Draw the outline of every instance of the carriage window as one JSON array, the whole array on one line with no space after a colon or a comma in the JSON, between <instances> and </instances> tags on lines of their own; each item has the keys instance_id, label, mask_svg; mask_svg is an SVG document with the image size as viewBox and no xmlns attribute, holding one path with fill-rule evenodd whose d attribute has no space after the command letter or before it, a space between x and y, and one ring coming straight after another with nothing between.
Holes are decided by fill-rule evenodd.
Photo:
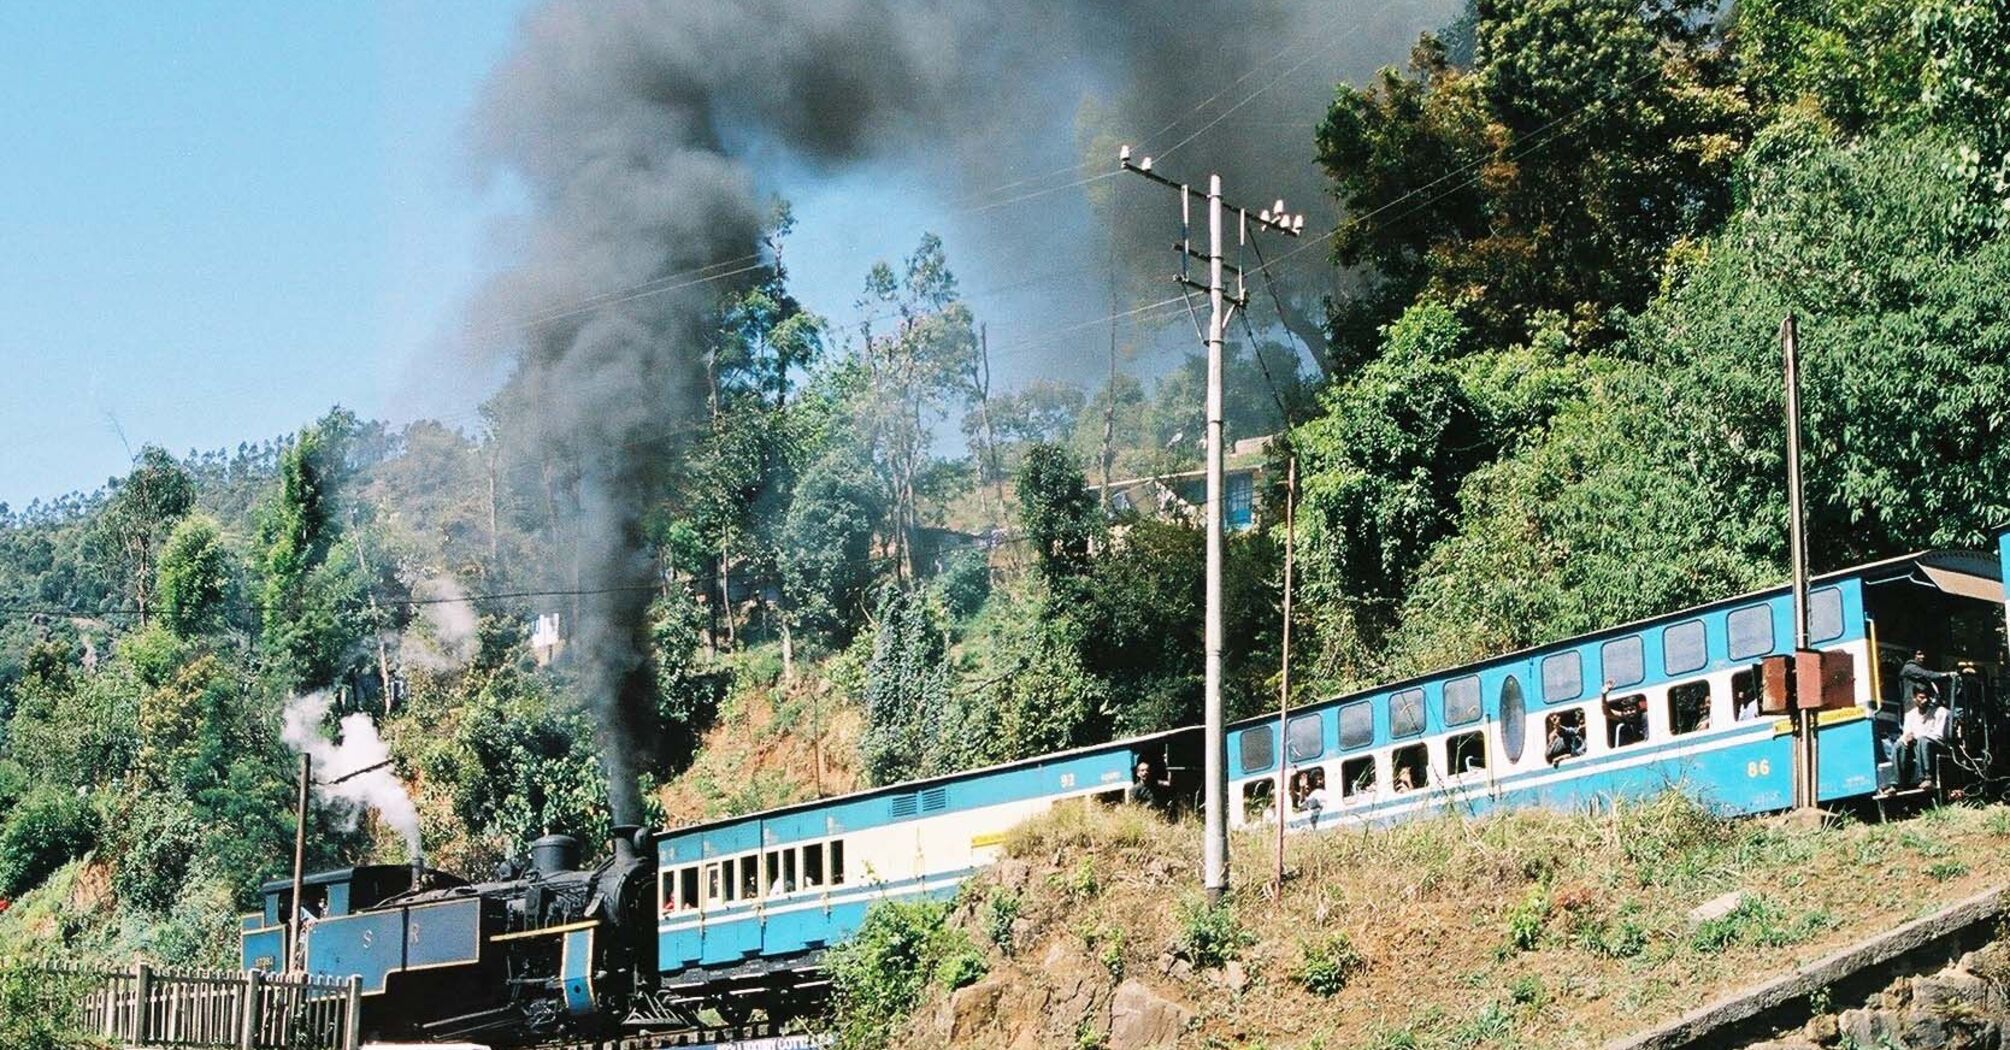
<instances>
[{"instance_id":1,"label":"carriage window","mask_svg":"<svg viewBox=\"0 0 2010 1050\"><path fill-rule=\"evenodd\" d=\"M794 892L797 887L797 852L793 848L782 853L782 883L784 892Z\"/></svg>"},{"instance_id":2,"label":"carriage window","mask_svg":"<svg viewBox=\"0 0 2010 1050\"><path fill-rule=\"evenodd\" d=\"M1740 722L1754 719L1760 716L1762 685L1756 670L1748 669L1732 674L1731 683L1733 698L1733 721Z\"/></svg>"},{"instance_id":3,"label":"carriage window","mask_svg":"<svg viewBox=\"0 0 2010 1050\"><path fill-rule=\"evenodd\" d=\"M802 886L807 889L820 887L823 881L824 844L805 846L802 852Z\"/></svg>"},{"instance_id":4,"label":"carriage window","mask_svg":"<svg viewBox=\"0 0 2010 1050\"><path fill-rule=\"evenodd\" d=\"M1517 762L1523 750L1525 737L1525 719L1523 691L1516 676L1509 675L1500 688L1499 707L1503 745L1506 761Z\"/></svg>"},{"instance_id":5,"label":"carriage window","mask_svg":"<svg viewBox=\"0 0 2010 1050\"><path fill-rule=\"evenodd\" d=\"M757 855L750 854L740 859L740 898L747 900L758 898L760 889Z\"/></svg>"},{"instance_id":6,"label":"carriage window","mask_svg":"<svg viewBox=\"0 0 2010 1050\"><path fill-rule=\"evenodd\" d=\"M1672 676L1700 670L1708 664L1705 628L1701 620L1693 620L1665 628L1662 638L1664 673Z\"/></svg>"},{"instance_id":7,"label":"carriage window","mask_svg":"<svg viewBox=\"0 0 2010 1050\"><path fill-rule=\"evenodd\" d=\"M1771 652L1774 647L1773 616L1770 606L1760 605L1734 610L1728 615L1729 649L1730 657L1735 660L1757 657Z\"/></svg>"},{"instance_id":8,"label":"carriage window","mask_svg":"<svg viewBox=\"0 0 2010 1050\"><path fill-rule=\"evenodd\" d=\"M728 861L708 869L712 885L710 895L712 899L731 904L736 898L736 885L732 876L733 862Z\"/></svg>"},{"instance_id":9,"label":"carriage window","mask_svg":"<svg viewBox=\"0 0 2010 1050\"><path fill-rule=\"evenodd\" d=\"M1291 804L1293 813L1322 810L1326 803L1325 791L1327 783L1326 772L1324 766L1315 766L1295 773L1291 779Z\"/></svg>"},{"instance_id":10,"label":"carriage window","mask_svg":"<svg viewBox=\"0 0 2010 1050\"><path fill-rule=\"evenodd\" d=\"M1546 703L1552 703L1573 700L1582 695L1582 671L1580 654L1574 650L1552 655L1543 659L1541 666L1543 698Z\"/></svg>"},{"instance_id":11,"label":"carriage window","mask_svg":"<svg viewBox=\"0 0 2010 1050\"><path fill-rule=\"evenodd\" d=\"M785 892L784 881L781 877L781 851L771 851L766 854L766 869L764 877L764 885L768 886L767 893L771 897Z\"/></svg>"},{"instance_id":12,"label":"carriage window","mask_svg":"<svg viewBox=\"0 0 2010 1050\"><path fill-rule=\"evenodd\" d=\"M676 887L676 872L672 870L665 870L661 872L659 883L659 898L661 902L661 910L666 914L677 910Z\"/></svg>"},{"instance_id":13,"label":"carriage window","mask_svg":"<svg viewBox=\"0 0 2010 1050\"><path fill-rule=\"evenodd\" d=\"M1447 739L1447 769L1452 776L1482 771L1487 767L1483 732L1478 730L1452 736Z\"/></svg>"},{"instance_id":14,"label":"carriage window","mask_svg":"<svg viewBox=\"0 0 2010 1050\"><path fill-rule=\"evenodd\" d=\"M1545 721L1545 758L1553 766L1566 759L1583 755L1586 749L1586 720L1584 710L1580 708L1556 712L1548 715Z\"/></svg>"},{"instance_id":15,"label":"carriage window","mask_svg":"<svg viewBox=\"0 0 2010 1050\"><path fill-rule=\"evenodd\" d=\"M1647 700L1645 694L1633 694L1609 698L1605 703L1605 722L1608 748L1619 748L1644 742L1648 734Z\"/></svg>"},{"instance_id":16,"label":"carriage window","mask_svg":"<svg viewBox=\"0 0 2010 1050\"><path fill-rule=\"evenodd\" d=\"M1360 701L1341 707L1338 712L1339 742L1343 750L1366 746L1373 742L1374 734L1372 707L1368 701Z\"/></svg>"},{"instance_id":17,"label":"carriage window","mask_svg":"<svg viewBox=\"0 0 2010 1050\"><path fill-rule=\"evenodd\" d=\"M1242 812L1245 823L1256 823L1272 819L1275 815L1272 803L1274 793L1274 781L1268 777L1248 782L1244 785L1242 797Z\"/></svg>"},{"instance_id":18,"label":"carriage window","mask_svg":"<svg viewBox=\"0 0 2010 1050\"><path fill-rule=\"evenodd\" d=\"M1242 731L1237 738L1240 755L1241 770L1244 774L1264 770L1272 764L1274 757L1273 742L1270 727L1265 726Z\"/></svg>"},{"instance_id":19,"label":"carriage window","mask_svg":"<svg viewBox=\"0 0 2010 1050\"><path fill-rule=\"evenodd\" d=\"M1395 750L1391 755L1393 791L1401 792L1426 787L1430 781L1426 744L1419 743Z\"/></svg>"},{"instance_id":20,"label":"carriage window","mask_svg":"<svg viewBox=\"0 0 2010 1050\"><path fill-rule=\"evenodd\" d=\"M1671 686L1668 691L1668 700L1671 730L1673 734L1680 735L1708 729L1710 725L1710 687L1708 681L1695 681Z\"/></svg>"},{"instance_id":21,"label":"carriage window","mask_svg":"<svg viewBox=\"0 0 2010 1050\"><path fill-rule=\"evenodd\" d=\"M1342 763L1340 770L1343 798L1374 791L1376 783L1376 770L1374 756L1362 756Z\"/></svg>"},{"instance_id":22,"label":"carriage window","mask_svg":"<svg viewBox=\"0 0 2010 1050\"><path fill-rule=\"evenodd\" d=\"M678 907L686 909L697 908L699 901L699 872L697 866L687 866L679 871L678 891Z\"/></svg>"},{"instance_id":23,"label":"carriage window","mask_svg":"<svg viewBox=\"0 0 2010 1050\"><path fill-rule=\"evenodd\" d=\"M841 840L834 840L829 843L829 854L828 877L829 884L833 886L842 885L846 878L845 855L845 843Z\"/></svg>"},{"instance_id":24,"label":"carriage window","mask_svg":"<svg viewBox=\"0 0 2010 1050\"><path fill-rule=\"evenodd\" d=\"M1815 590L1809 596L1808 613L1808 629L1810 643L1817 643L1831 640L1843 635L1842 595L1839 588L1829 587Z\"/></svg>"},{"instance_id":25,"label":"carriage window","mask_svg":"<svg viewBox=\"0 0 2010 1050\"><path fill-rule=\"evenodd\" d=\"M1410 689L1393 694L1389 700L1391 737L1415 736L1425 729L1425 698L1423 689Z\"/></svg>"},{"instance_id":26,"label":"carriage window","mask_svg":"<svg viewBox=\"0 0 2010 1050\"><path fill-rule=\"evenodd\" d=\"M1287 752L1291 761L1307 761L1319 758L1323 753L1324 747L1321 716L1314 714L1290 719L1287 730Z\"/></svg>"},{"instance_id":27,"label":"carriage window","mask_svg":"<svg viewBox=\"0 0 2010 1050\"><path fill-rule=\"evenodd\" d=\"M1443 688L1444 721L1448 725L1455 726L1478 720L1482 714L1480 679L1476 676L1468 676L1447 682Z\"/></svg>"},{"instance_id":28,"label":"carriage window","mask_svg":"<svg viewBox=\"0 0 2010 1050\"><path fill-rule=\"evenodd\" d=\"M1601 662L1605 679L1617 687L1625 687L1641 683L1645 679L1642 641L1639 636L1634 635L1603 644L1601 651Z\"/></svg>"}]
</instances>

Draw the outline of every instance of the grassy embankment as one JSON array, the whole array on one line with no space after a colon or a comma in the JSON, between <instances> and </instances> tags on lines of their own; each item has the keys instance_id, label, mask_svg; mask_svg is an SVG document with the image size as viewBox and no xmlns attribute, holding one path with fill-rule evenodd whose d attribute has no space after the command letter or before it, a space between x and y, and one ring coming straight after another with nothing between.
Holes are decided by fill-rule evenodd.
<instances>
[{"instance_id":1,"label":"grassy embankment","mask_svg":"<svg viewBox=\"0 0 2010 1050\"><path fill-rule=\"evenodd\" d=\"M965 890L950 917L984 952L988 977L1008 989L985 1018L963 1017L961 1046L1104 1045L1112 990L1132 978L1193 1012L1193 1026L1180 1045L1345 1048L1583 1047L1653 1023L2010 878L2010 807L1948 808L1882 826L1835 818L1818 827L1779 818L1724 821L1679 795L1595 815L1523 812L1476 819L1452 813L1390 829L1296 836L1288 843L1283 900L1269 899L1270 840L1251 834L1235 842L1236 888L1222 912L1203 909L1194 890L1198 827L1161 821L1135 810L1067 807L1027 824L1008 840L1009 859ZM937 980L894 1043L906 1047L947 1046L950 991ZM1749 896L1730 916L1698 925L1687 914L1705 900L1740 888Z\"/></svg>"}]
</instances>

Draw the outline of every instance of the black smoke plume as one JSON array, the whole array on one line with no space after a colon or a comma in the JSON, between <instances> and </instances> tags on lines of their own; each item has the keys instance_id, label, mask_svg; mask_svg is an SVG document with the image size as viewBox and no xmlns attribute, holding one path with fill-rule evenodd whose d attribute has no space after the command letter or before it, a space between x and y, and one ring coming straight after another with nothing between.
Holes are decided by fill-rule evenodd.
<instances>
[{"instance_id":1,"label":"black smoke plume","mask_svg":"<svg viewBox=\"0 0 2010 1050\"><path fill-rule=\"evenodd\" d=\"M886 2L882 0L562 0L528 14L513 53L490 79L474 128L485 166L513 173L529 191L534 214L515 235L520 260L478 299L477 328L521 334L509 341L511 425L537 443L571 503L581 604L573 639L585 689L600 715L616 822L634 823L642 811L635 787L635 712L649 695L642 635L652 576L640 524L698 417L703 318L718 284L679 287L677 275L704 265L726 270L757 250L765 194L789 190L776 170L813 178L857 162L899 160L940 185L939 198L993 230L1012 252L1046 251L1062 265L1107 254L1075 188L1071 216L1031 225L1016 207L971 209L1014 195L1000 181L1063 168L1027 190L1106 170L1081 164L1089 132L1117 134L1148 148L1168 148L1222 116L1177 150L1184 171L1220 170L1255 197L1286 196L1308 207L1319 189L1309 143L1335 77L1395 59L1418 28L1444 19L1454 0L1395 0L1374 8L1301 0ZM1082 300L1091 315L1105 300L1100 287Z\"/></svg>"}]
</instances>

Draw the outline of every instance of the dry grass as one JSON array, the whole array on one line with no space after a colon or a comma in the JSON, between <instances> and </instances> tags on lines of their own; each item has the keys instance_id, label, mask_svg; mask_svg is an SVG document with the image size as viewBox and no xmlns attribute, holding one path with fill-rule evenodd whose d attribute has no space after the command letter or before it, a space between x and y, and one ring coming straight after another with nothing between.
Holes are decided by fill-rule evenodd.
<instances>
[{"instance_id":1,"label":"dry grass","mask_svg":"<svg viewBox=\"0 0 2010 1050\"><path fill-rule=\"evenodd\" d=\"M855 791L864 783L856 762L863 723L860 713L830 681L801 665L795 682L737 684L715 723L703 734L691 766L659 791L668 827L745 813L815 798Z\"/></svg>"},{"instance_id":2,"label":"dry grass","mask_svg":"<svg viewBox=\"0 0 2010 1050\"><path fill-rule=\"evenodd\" d=\"M1595 815L1524 811L1476 819L1453 813L1388 829L1338 831L1290 839L1282 901L1270 899L1272 840L1258 834L1237 838L1231 908L1251 940L1238 954L1249 983L1237 992L1215 972L1175 966L1197 892L1198 826L1168 824L1136 809L1066 806L1015 831L1006 845L1012 860L988 878L1012 883L1005 891L978 884L965 894L965 915L980 926L991 895L1015 893L1018 921L1011 954L994 951L993 970L1017 982L1041 982L1057 950L1100 962L1111 974L1141 978L1198 1014L1196 1045L1291 1047L1582 1047L1648 1024L2009 879L2010 808L1947 808L1887 826L1838 819L1813 827L1781 819L1722 821L1677 794ZM1363 960L1339 993L1321 998L1297 986L1307 947L1341 933ZM1747 890L1751 901L1727 920L1699 928L1686 919L1693 906L1735 888ZM914 1045L940 1044L918 1030Z\"/></svg>"}]
</instances>

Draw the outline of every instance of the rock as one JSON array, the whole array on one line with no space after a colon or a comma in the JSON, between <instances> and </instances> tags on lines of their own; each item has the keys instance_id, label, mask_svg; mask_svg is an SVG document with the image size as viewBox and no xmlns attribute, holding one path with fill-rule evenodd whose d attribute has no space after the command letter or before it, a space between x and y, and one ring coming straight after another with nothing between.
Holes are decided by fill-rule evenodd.
<instances>
[{"instance_id":1,"label":"rock","mask_svg":"<svg viewBox=\"0 0 2010 1050\"><path fill-rule=\"evenodd\" d=\"M1848 1041L1859 1047L1877 1047L1881 1040L1892 1034L1893 1030L1885 1015L1880 1011L1861 1009L1845 1010L1837 1019L1840 1039Z\"/></svg>"},{"instance_id":2,"label":"rock","mask_svg":"<svg viewBox=\"0 0 2010 1050\"><path fill-rule=\"evenodd\" d=\"M1108 1050L1152 1050L1175 1047L1192 1020L1192 1012L1134 979L1124 981L1116 990L1112 1002Z\"/></svg>"},{"instance_id":3,"label":"rock","mask_svg":"<svg viewBox=\"0 0 2010 1050\"><path fill-rule=\"evenodd\" d=\"M1249 978L1245 966L1238 960L1230 960L1224 964L1221 976L1223 985L1233 992L1239 995L1245 991L1249 984Z\"/></svg>"},{"instance_id":4,"label":"rock","mask_svg":"<svg viewBox=\"0 0 2010 1050\"><path fill-rule=\"evenodd\" d=\"M1796 1037L1788 1037L1780 1040L1771 1040L1747 1045L1746 1050L1820 1050L1818 1045Z\"/></svg>"},{"instance_id":5,"label":"rock","mask_svg":"<svg viewBox=\"0 0 2010 1050\"><path fill-rule=\"evenodd\" d=\"M1023 890L1031 879L1031 864L1022 859L1008 857L995 862L991 870L991 877L1002 889L1012 892Z\"/></svg>"},{"instance_id":6,"label":"rock","mask_svg":"<svg viewBox=\"0 0 2010 1050\"><path fill-rule=\"evenodd\" d=\"M1965 1005L1980 1009L1989 997L1989 984L1980 977L1957 970L1945 970L1938 973L1913 978L1911 982L1912 1005L1915 1009L1947 1013L1951 1005L1958 1011Z\"/></svg>"},{"instance_id":7,"label":"rock","mask_svg":"<svg viewBox=\"0 0 2010 1050\"><path fill-rule=\"evenodd\" d=\"M1832 1046L1840 1041L1840 1030L1836 1018L1832 1015L1825 1015L1812 1016L1803 1027L1800 1038L1820 1046Z\"/></svg>"},{"instance_id":8,"label":"rock","mask_svg":"<svg viewBox=\"0 0 2010 1050\"><path fill-rule=\"evenodd\" d=\"M998 1015L999 1002L1008 989L1009 983L1003 976L992 976L955 991L938 1013L936 1027L951 1044L963 1043L974 1038L976 1033L988 1027Z\"/></svg>"},{"instance_id":9,"label":"rock","mask_svg":"<svg viewBox=\"0 0 2010 1050\"><path fill-rule=\"evenodd\" d=\"M1688 912L1688 920L1693 924L1699 924L1724 917L1734 911L1745 901L1747 894L1743 889L1726 893L1697 906Z\"/></svg>"},{"instance_id":10,"label":"rock","mask_svg":"<svg viewBox=\"0 0 2010 1050\"><path fill-rule=\"evenodd\" d=\"M1914 1011L1899 1032L1898 1043L1908 1050L1946 1050L1950 1046L1949 1031L1942 1018L1931 1011Z\"/></svg>"}]
</instances>

